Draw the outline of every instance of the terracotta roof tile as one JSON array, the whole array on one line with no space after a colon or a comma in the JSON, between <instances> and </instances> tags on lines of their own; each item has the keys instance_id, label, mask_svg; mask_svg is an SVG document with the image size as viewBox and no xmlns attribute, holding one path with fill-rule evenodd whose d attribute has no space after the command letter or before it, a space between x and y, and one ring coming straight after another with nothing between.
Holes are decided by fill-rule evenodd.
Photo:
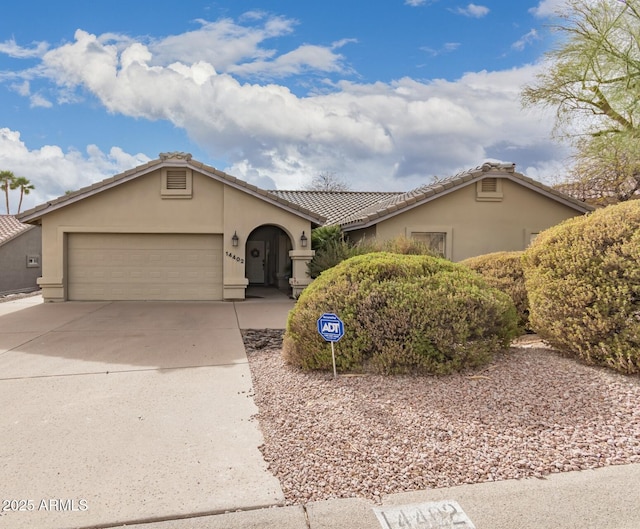
<instances>
[{"instance_id":1,"label":"terracotta roof tile","mask_svg":"<svg viewBox=\"0 0 640 529\"><path fill-rule=\"evenodd\" d=\"M5 243L14 238L21 233L29 230L32 226L24 224L17 220L15 216L11 215L0 215L0 245Z\"/></svg>"},{"instance_id":2,"label":"terracotta roof tile","mask_svg":"<svg viewBox=\"0 0 640 529\"><path fill-rule=\"evenodd\" d=\"M188 153L161 153L160 158L35 207L21 214L21 218L33 222L48 212L147 173L168 164L173 165L189 166L231 185L305 216L317 224L339 224L348 229L355 229L369 225L376 220L419 205L436 197L487 177L508 178L584 212L592 210L591 206L521 174L515 172L515 164L487 163L474 169L451 176L406 192L300 191L273 190L267 191L192 159Z\"/></svg>"},{"instance_id":3,"label":"terracotta roof tile","mask_svg":"<svg viewBox=\"0 0 640 529\"><path fill-rule=\"evenodd\" d=\"M307 218L316 224L324 224L325 216L321 213L310 210L301 205L284 200L280 200L270 192L236 178L212 167L191 159L191 155L187 153L161 153L159 159L153 160L142 165L69 193L21 213L20 217L30 222L34 221L49 212L124 182L138 177L157 169L168 165L190 167L212 176L237 188L244 189L263 199L283 206Z\"/></svg>"},{"instance_id":4,"label":"terracotta roof tile","mask_svg":"<svg viewBox=\"0 0 640 529\"><path fill-rule=\"evenodd\" d=\"M346 217L355 212L371 206L399 194L390 192L316 191L303 191L271 190L270 193L280 198L299 205L327 218L325 225L339 224Z\"/></svg>"}]
</instances>

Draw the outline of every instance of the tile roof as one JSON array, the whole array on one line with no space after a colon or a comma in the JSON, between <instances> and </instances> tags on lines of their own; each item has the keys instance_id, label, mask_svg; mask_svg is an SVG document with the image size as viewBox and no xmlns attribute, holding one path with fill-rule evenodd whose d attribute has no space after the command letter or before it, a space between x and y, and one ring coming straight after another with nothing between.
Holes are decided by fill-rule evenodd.
<instances>
[{"instance_id":1,"label":"tile roof","mask_svg":"<svg viewBox=\"0 0 640 529\"><path fill-rule=\"evenodd\" d=\"M171 152L173 153L161 153L159 159L153 160L147 163L62 196L28 210L20 214L20 219L29 222L38 220L45 214L126 182L167 166L187 166L201 173L280 207L291 211L306 218L316 224L323 225L326 220L325 215L309 210L302 205L290 202L284 198L278 196L202 163L192 159L190 153Z\"/></svg>"},{"instance_id":2,"label":"tile roof","mask_svg":"<svg viewBox=\"0 0 640 529\"><path fill-rule=\"evenodd\" d=\"M292 202L300 204L327 217L327 224L339 224L349 230L367 226L389 216L429 201L437 197L475 182L485 177L497 177L508 178L564 203L582 212L591 211L592 207L561 192L516 172L514 163L492 163L488 162L479 167L450 176L405 192L333 192L311 191L270 191Z\"/></svg>"},{"instance_id":3,"label":"tile roof","mask_svg":"<svg viewBox=\"0 0 640 529\"><path fill-rule=\"evenodd\" d=\"M0 215L0 245L4 244L17 236L34 227L27 224L24 224L17 220L15 216L11 215Z\"/></svg>"},{"instance_id":4,"label":"tile roof","mask_svg":"<svg viewBox=\"0 0 640 529\"><path fill-rule=\"evenodd\" d=\"M339 224L341 220L349 216L355 211L359 211L385 201L392 197L402 194L395 192L365 192L343 191L302 191L270 190L269 193L304 207L326 217L326 225Z\"/></svg>"},{"instance_id":5,"label":"tile roof","mask_svg":"<svg viewBox=\"0 0 640 529\"><path fill-rule=\"evenodd\" d=\"M160 158L35 207L21 214L20 219L29 222L36 221L49 212L166 166L188 166L210 177L306 218L316 225L340 224L346 231L369 226L389 217L487 177L507 178L583 213L594 210L592 206L515 171L515 164L488 162L480 166L417 188L407 192L297 191L264 190L202 163L191 159L191 155L187 153L161 153Z\"/></svg>"},{"instance_id":6,"label":"tile roof","mask_svg":"<svg viewBox=\"0 0 640 529\"><path fill-rule=\"evenodd\" d=\"M593 207L587 204L515 171L515 164L509 163L493 163L487 162L481 166L457 174L397 195L358 211L354 212L349 216L341 219L340 223L344 229L365 227L377 222L381 219L426 202L487 177L507 178L565 204L581 212L593 211Z\"/></svg>"}]
</instances>

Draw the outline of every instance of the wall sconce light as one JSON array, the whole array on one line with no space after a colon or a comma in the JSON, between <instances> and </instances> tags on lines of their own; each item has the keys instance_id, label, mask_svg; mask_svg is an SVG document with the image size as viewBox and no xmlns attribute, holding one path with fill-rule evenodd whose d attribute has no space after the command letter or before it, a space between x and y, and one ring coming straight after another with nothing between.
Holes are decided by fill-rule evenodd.
<instances>
[{"instance_id":1,"label":"wall sconce light","mask_svg":"<svg viewBox=\"0 0 640 529\"><path fill-rule=\"evenodd\" d=\"M300 238L301 247L306 248L307 246L308 240L306 236L304 230Z\"/></svg>"},{"instance_id":2,"label":"wall sconce light","mask_svg":"<svg viewBox=\"0 0 640 529\"><path fill-rule=\"evenodd\" d=\"M233 247L237 247L239 243L239 238L236 231L234 231L234 234L231 239L232 241L232 245Z\"/></svg>"}]
</instances>

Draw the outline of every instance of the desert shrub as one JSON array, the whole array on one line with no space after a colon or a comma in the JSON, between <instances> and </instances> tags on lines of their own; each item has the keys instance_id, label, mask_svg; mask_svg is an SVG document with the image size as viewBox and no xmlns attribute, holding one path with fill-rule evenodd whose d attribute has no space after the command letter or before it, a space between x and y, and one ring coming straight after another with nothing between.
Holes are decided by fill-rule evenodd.
<instances>
[{"instance_id":1,"label":"desert shrub","mask_svg":"<svg viewBox=\"0 0 640 529\"><path fill-rule=\"evenodd\" d=\"M325 312L335 312L345 322L345 335L337 345L336 365L340 371L388 373L447 373L482 364L490 360L495 352L507 346L516 333L517 323L515 308L509 296L488 286L480 276L467 268L441 258L376 252L350 258L320 275L301 295L288 320L283 349L284 358L287 362L305 369L331 369L332 364L330 347L317 332L317 319Z\"/></svg>"},{"instance_id":2,"label":"desert shrub","mask_svg":"<svg viewBox=\"0 0 640 529\"><path fill-rule=\"evenodd\" d=\"M316 253L312 260L307 265L309 276L315 279L324 271L335 266L348 258L373 252L386 252L409 255L435 255L425 243L407 237L401 236L385 241L380 242L373 239L354 242L345 239L338 226L318 227L312 231L312 246Z\"/></svg>"},{"instance_id":3,"label":"desert shrub","mask_svg":"<svg viewBox=\"0 0 640 529\"><path fill-rule=\"evenodd\" d=\"M406 255L427 255L436 256L433 250L425 243L409 237L403 236L399 236L386 241L380 242L375 241L372 243L373 251L387 252Z\"/></svg>"},{"instance_id":4,"label":"desert shrub","mask_svg":"<svg viewBox=\"0 0 640 529\"><path fill-rule=\"evenodd\" d=\"M322 272L335 266L346 259L372 251L370 246L363 244L354 244L342 239L340 240L333 240L327 241L321 249L316 250L316 253L312 259L307 265L309 277L316 279Z\"/></svg>"},{"instance_id":5,"label":"desert shrub","mask_svg":"<svg viewBox=\"0 0 640 529\"><path fill-rule=\"evenodd\" d=\"M517 311L519 327L524 331L530 330L528 321L529 313L529 306L522 263L522 251L505 252L492 253L466 259L460 263L482 275L489 285L502 291L511 296Z\"/></svg>"},{"instance_id":6,"label":"desert shrub","mask_svg":"<svg viewBox=\"0 0 640 529\"><path fill-rule=\"evenodd\" d=\"M312 247L316 252L321 251L329 244L344 241L343 231L339 225L331 225L329 226L321 226L312 230L311 235L311 241Z\"/></svg>"},{"instance_id":7,"label":"desert shrub","mask_svg":"<svg viewBox=\"0 0 640 529\"><path fill-rule=\"evenodd\" d=\"M540 234L523 256L526 283L530 304L530 322L534 330L552 345L593 364L605 365L626 373L640 372L640 201L632 201L598 210L587 216L573 218Z\"/></svg>"}]
</instances>

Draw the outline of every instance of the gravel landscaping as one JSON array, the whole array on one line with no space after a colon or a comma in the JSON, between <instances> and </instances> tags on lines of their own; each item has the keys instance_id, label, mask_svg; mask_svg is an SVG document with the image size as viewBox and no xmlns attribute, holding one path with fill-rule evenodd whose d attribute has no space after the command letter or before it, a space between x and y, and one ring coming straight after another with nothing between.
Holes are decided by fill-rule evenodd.
<instances>
[{"instance_id":1,"label":"gravel landscaping","mask_svg":"<svg viewBox=\"0 0 640 529\"><path fill-rule=\"evenodd\" d=\"M331 373L303 372L283 363L280 352L281 331L245 331L245 339L259 413L258 418L265 442L261 449L271 471L279 478L288 504L346 497L363 497L378 501L383 494L480 482L531 477L541 478L551 473L594 468L617 464L640 463L640 377L628 377L600 368L590 367L565 357L535 341L524 342L496 358L492 364L477 371L440 377L426 376L340 376L334 380Z\"/></svg>"}]
</instances>

